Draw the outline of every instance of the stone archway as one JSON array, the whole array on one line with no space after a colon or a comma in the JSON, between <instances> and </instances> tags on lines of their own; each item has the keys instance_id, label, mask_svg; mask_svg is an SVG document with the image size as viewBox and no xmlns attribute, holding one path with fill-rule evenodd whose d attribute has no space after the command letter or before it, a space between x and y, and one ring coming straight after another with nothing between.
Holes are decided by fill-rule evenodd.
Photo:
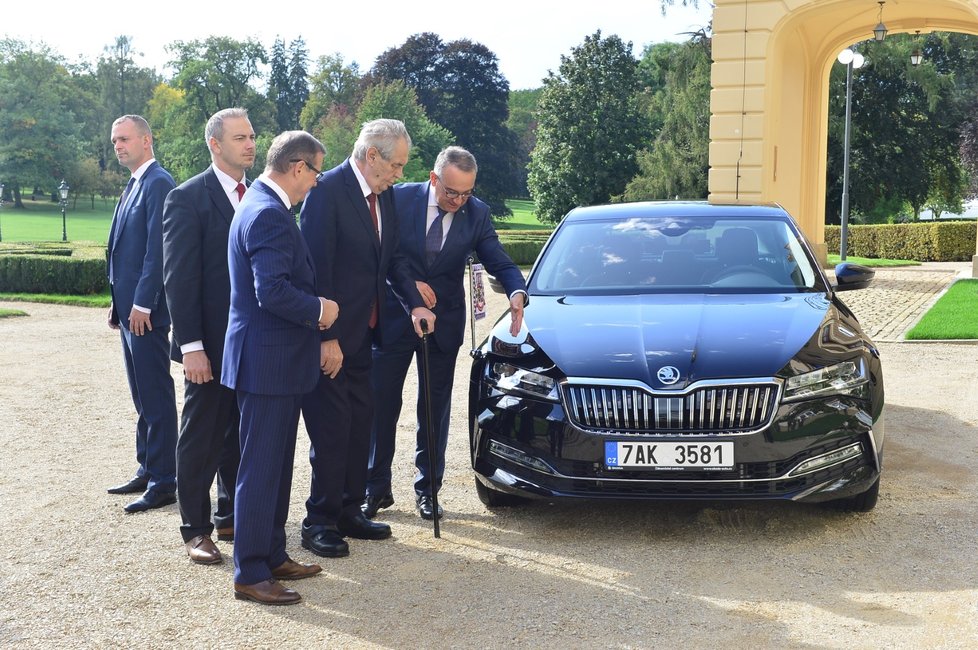
<instances>
[{"instance_id":1,"label":"stone archway","mask_svg":"<svg viewBox=\"0 0 978 650\"><path fill-rule=\"evenodd\" d=\"M779 202L795 217L824 260L826 252L824 241L829 73L838 53L850 44L872 38L879 14L878 0L714 0L709 189L711 202ZM883 20L890 34L941 31L978 34L978 0L888 0L883 9Z\"/></svg>"}]
</instances>

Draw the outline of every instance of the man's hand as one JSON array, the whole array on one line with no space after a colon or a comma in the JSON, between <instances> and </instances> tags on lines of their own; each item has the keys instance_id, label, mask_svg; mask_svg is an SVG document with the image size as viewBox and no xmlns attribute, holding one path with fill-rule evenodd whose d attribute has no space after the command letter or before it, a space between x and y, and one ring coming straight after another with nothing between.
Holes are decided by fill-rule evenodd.
<instances>
[{"instance_id":1,"label":"man's hand","mask_svg":"<svg viewBox=\"0 0 978 650\"><path fill-rule=\"evenodd\" d=\"M141 336L148 331L152 331L151 318L151 314L140 311L133 307L130 314L130 323L129 328L132 333L137 336Z\"/></svg>"},{"instance_id":2,"label":"man's hand","mask_svg":"<svg viewBox=\"0 0 978 650\"><path fill-rule=\"evenodd\" d=\"M331 378L335 379L342 366L343 354L337 340L321 341L321 370Z\"/></svg>"},{"instance_id":3,"label":"man's hand","mask_svg":"<svg viewBox=\"0 0 978 650\"><path fill-rule=\"evenodd\" d=\"M510 300L511 312L511 326L509 331L512 336L517 336L521 328L523 320L523 313L525 301L525 295L521 292L516 292Z\"/></svg>"},{"instance_id":4,"label":"man's hand","mask_svg":"<svg viewBox=\"0 0 978 650\"><path fill-rule=\"evenodd\" d=\"M411 312L411 317L415 331L418 337L422 337L423 333L421 329L420 322L422 319L427 321L428 329L428 333L434 332L435 327L434 327L436 316L428 308L422 307L416 307Z\"/></svg>"},{"instance_id":5,"label":"man's hand","mask_svg":"<svg viewBox=\"0 0 978 650\"><path fill-rule=\"evenodd\" d=\"M182 360L184 368L184 373L188 381L195 384L202 384L213 380L212 368L209 359L203 350L189 352L184 354Z\"/></svg>"},{"instance_id":6,"label":"man's hand","mask_svg":"<svg viewBox=\"0 0 978 650\"><path fill-rule=\"evenodd\" d=\"M109 310L108 310L107 323L110 328L114 330L119 330L120 326L117 318L115 314L114 305L110 304Z\"/></svg>"},{"instance_id":7,"label":"man's hand","mask_svg":"<svg viewBox=\"0 0 978 650\"><path fill-rule=\"evenodd\" d=\"M427 283L420 281L416 281L416 285L425 305L428 309L432 309L436 306L437 299L436 295L432 288Z\"/></svg>"},{"instance_id":8,"label":"man's hand","mask_svg":"<svg viewBox=\"0 0 978 650\"><path fill-rule=\"evenodd\" d=\"M319 321L319 329L322 330L329 329L338 317L339 309L338 304L334 301L321 297L319 298L322 308L322 315Z\"/></svg>"}]
</instances>

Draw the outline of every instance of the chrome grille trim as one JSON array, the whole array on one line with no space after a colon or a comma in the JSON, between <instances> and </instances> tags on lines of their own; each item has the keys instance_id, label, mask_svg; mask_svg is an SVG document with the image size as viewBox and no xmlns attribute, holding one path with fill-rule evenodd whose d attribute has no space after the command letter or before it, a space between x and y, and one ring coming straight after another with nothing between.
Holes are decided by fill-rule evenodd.
<instances>
[{"instance_id":1,"label":"chrome grille trim","mask_svg":"<svg viewBox=\"0 0 978 650\"><path fill-rule=\"evenodd\" d=\"M635 434L652 435L746 435L768 427L780 401L783 383L774 377L698 382L681 391L652 390L643 383L631 380L614 380L570 377L560 383L564 407L572 423L583 430L612 435Z\"/></svg>"}]
</instances>

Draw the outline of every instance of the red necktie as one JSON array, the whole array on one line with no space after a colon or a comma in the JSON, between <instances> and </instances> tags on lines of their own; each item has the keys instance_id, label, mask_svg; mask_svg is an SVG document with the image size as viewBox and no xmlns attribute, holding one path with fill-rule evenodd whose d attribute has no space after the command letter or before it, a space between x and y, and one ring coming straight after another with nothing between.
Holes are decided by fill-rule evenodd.
<instances>
[{"instance_id":1,"label":"red necktie","mask_svg":"<svg viewBox=\"0 0 978 650\"><path fill-rule=\"evenodd\" d=\"M376 205L377 195L373 193L366 196L368 202L371 216L374 228L379 237L379 226ZM377 296L373 302L369 322L368 324L371 329L375 328L379 318L379 296Z\"/></svg>"},{"instance_id":2,"label":"red necktie","mask_svg":"<svg viewBox=\"0 0 978 650\"><path fill-rule=\"evenodd\" d=\"M246 189L244 184L239 182L234 190L238 193L239 203L244 196Z\"/></svg>"}]
</instances>

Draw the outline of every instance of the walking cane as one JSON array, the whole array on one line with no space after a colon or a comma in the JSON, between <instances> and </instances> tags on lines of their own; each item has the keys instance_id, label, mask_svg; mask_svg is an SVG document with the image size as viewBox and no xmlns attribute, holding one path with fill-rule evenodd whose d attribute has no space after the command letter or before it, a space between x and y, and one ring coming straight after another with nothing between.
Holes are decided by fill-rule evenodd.
<instances>
[{"instance_id":1,"label":"walking cane","mask_svg":"<svg viewBox=\"0 0 978 650\"><path fill-rule=\"evenodd\" d=\"M422 373L424 380L424 392L426 427L427 451L430 475L430 483L432 494L434 537L440 538L438 493L437 476L437 454L435 438L432 426L430 377L429 364L428 337L428 324L426 319L421 319L420 324L422 332Z\"/></svg>"}]
</instances>

